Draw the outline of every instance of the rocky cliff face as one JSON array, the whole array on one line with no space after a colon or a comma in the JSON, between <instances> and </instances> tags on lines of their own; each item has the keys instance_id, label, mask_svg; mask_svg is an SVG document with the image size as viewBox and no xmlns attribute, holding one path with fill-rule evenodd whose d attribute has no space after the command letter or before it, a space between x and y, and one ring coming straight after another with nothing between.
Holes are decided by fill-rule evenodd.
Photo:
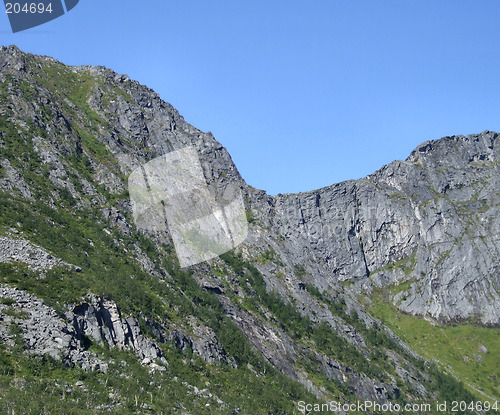
<instances>
[{"instance_id":1,"label":"rocky cliff face","mask_svg":"<svg viewBox=\"0 0 500 415\"><path fill-rule=\"evenodd\" d=\"M445 323L466 321L488 326L500 327L499 230L499 139L496 133L449 137L421 144L405 161L396 161L365 178L305 193L270 196L245 184L225 148L209 133L204 133L189 124L153 91L126 77L103 67L68 67L50 58L25 54L14 47L0 48L0 186L1 200L0 257L3 267L0 337L10 348L16 345L11 325L17 325L27 353L48 354L88 370L107 371L108 359L98 347L131 351L145 366L180 377L169 363L171 349L198 356L212 376L221 376L218 366L246 373L264 384L279 382L266 371L275 370L321 399L334 398L408 402L442 397L442 375L372 313L381 293L402 312ZM133 222L127 190L127 175L151 159L189 145L195 145L208 186L219 195L230 186L242 189L250 225L247 241L234 252L181 271L176 263L170 235L164 232L139 232ZM220 412L231 410L217 397ZM290 402L302 395L290 392Z\"/></svg>"},{"instance_id":2,"label":"rocky cliff face","mask_svg":"<svg viewBox=\"0 0 500 415\"><path fill-rule=\"evenodd\" d=\"M477 135L448 137L422 144L404 161L396 161L364 179L342 183L314 191L295 195L280 195L255 204L257 210L273 232L284 236L284 254L299 263L308 263L312 269L319 263L322 267L321 278L331 281L349 281L354 283L352 290L359 294L370 294L371 288L410 283L394 299L401 311L419 315L427 315L439 320L450 321L476 319L486 325L498 326L500 322L499 271L499 173L500 139L496 132L484 132Z\"/></svg>"}]
</instances>

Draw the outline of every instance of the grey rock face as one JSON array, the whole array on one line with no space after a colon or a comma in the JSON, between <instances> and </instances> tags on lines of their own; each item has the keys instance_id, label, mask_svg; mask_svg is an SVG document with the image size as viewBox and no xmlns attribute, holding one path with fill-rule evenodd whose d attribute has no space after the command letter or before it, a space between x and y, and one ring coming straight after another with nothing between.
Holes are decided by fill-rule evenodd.
<instances>
[{"instance_id":1,"label":"grey rock face","mask_svg":"<svg viewBox=\"0 0 500 415\"><path fill-rule=\"evenodd\" d=\"M84 350L77 339L77 334L73 327L60 318L54 310L46 305L39 299L21 290L7 286L0 285L0 299L8 299L12 305L0 304L0 338L11 345L15 342L10 331L11 326L15 324L19 326L25 349L30 353L41 356L48 355L55 359L60 359L69 364L77 364L86 370L97 370L106 371L107 365L97 357Z\"/></svg>"},{"instance_id":2,"label":"grey rock face","mask_svg":"<svg viewBox=\"0 0 500 415\"><path fill-rule=\"evenodd\" d=\"M160 348L151 340L142 336L138 321L129 317L123 317L116 304L112 301L103 299L96 296L90 296L90 301L71 308L66 314L67 320L72 321L76 332L76 337L81 339L85 336L95 342L107 344L110 347L116 347L122 350L128 349L132 351L142 359L140 360L149 359L151 361L164 356Z\"/></svg>"},{"instance_id":3,"label":"grey rock face","mask_svg":"<svg viewBox=\"0 0 500 415\"><path fill-rule=\"evenodd\" d=\"M281 329L260 319L252 314L233 305L228 300L223 300L226 313L241 329L250 341L262 355L280 371L295 380L299 381L317 396L323 399L331 399L331 395L322 387L313 383L309 375L296 365L306 356L319 364L322 373L329 379L346 385L355 391L359 399L374 400L386 403L395 393L399 393L395 384L381 382L359 373L333 359L325 354L319 353L312 348L297 342ZM423 397L427 395L424 388L419 396Z\"/></svg>"},{"instance_id":4,"label":"grey rock face","mask_svg":"<svg viewBox=\"0 0 500 415\"><path fill-rule=\"evenodd\" d=\"M293 195L279 195L267 201L256 202L257 213L265 214L273 232L284 236L284 252L297 263L317 264L325 270L321 273L327 281L353 281L359 293L370 293L372 288L412 281L411 287L394 298L401 311L419 315L428 315L443 321L477 318L485 325L496 325L500 324L499 235L500 218L498 206L500 140L497 133L485 132L477 135L450 137L420 145L405 162L396 161L364 179L342 183L314 191ZM264 213L271 205L271 213Z\"/></svg>"},{"instance_id":5,"label":"grey rock face","mask_svg":"<svg viewBox=\"0 0 500 415\"><path fill-rule=\"evenodd\" d=\"M208 327L201 325L193 319L189 319L189 328L191 332L188 336L182 328L173 328L168 336L168 340L173 342L178 349L185 352L188 348L201 357L205 361L209 363L217 363L224 362L236 368L236 364L233 359L228 357L218 341L213 330Z\"/></svg>"},{"instance_id":6,"label":"grey rock face","mask_svg":"<svg viewBox=\"0 0 500 415\"><path fill-rule=\"evenodd\" d=\"M43 249L22 238L16 239L0 236L0 262L5 263L13 263L18 262L27 264L30 269L38 271L49 270L56 266L65 266L74 268L79 270L79 267L65 262L58 258L56 258Z\"/></svg>"},{"instance_id":7,"label":"grey rock face","mask_svg":"<svg viewBox=\"0 0 500 415\"><path fill-rule=\"evenodd\" d=\"M46 355L65 361L69 365L76 364L86 370L107 370L107 363L85 349L88 340L122 350L129 350L136 354L143 364L147 364L152 368L161 370L161 366L155 363L167 364L161 349L153 339L144 336L137 320L123 315L113 301L103 299L94 295L89 296L89 301L69 307L63 318L40 299L24 291L4 285L0 285L0 339L13 346L14 340L9 329L14 323L21 328L24 347L28 352L41 356ZM163 327L152 327L159 341L173 341L177 348L184 350L188 347L208 363L224 362L236 367L233 360L227 357L212 330L198 323L192 318L189 335L185 335L182 328L172 327L167 335Z\"/></svg>"},{"instance_id":8,"label":"grey rock face","mask_svg":"<svg viewBox=\"0 0 500 415\"><path fill-rule=\"evenodd\" d=\"M17 169L15 169L7 159L0 160L0 165L5 173L4 172L4 177L0 181L0 188L11 192L15 190L19 192L23 197L29 200L34 200L29 187L24 180L24 179Z\"/></svg>"},{"instance_id":9,"label":"grey rock face","mask_svg":"<svg viewBox=\"0 0 500 415\"><path fill-rule=\"evenodd\" d=\"M106 344L111 348L116 347L122 350L130 350L136 354L144 364L152 364L157 360L166 363L161 350L151 339L145 337L142 333L137 320L130 317L123 317L114 302L104 300L92 295L90 302L71 307L66 314L64 320L51 308L45 305L42 300L21 290L3 285L0 288L0 299L5 299L0 305L0 338L13 345L13 339L9 329L12 324L17 324L21 329L25 349L36 355L49 355L56 359L61 359L68 364L76 364L87 370L107 370L107 364L94 355L85 350L85 337L95 342Z\"/></svg>"}]
</instances>

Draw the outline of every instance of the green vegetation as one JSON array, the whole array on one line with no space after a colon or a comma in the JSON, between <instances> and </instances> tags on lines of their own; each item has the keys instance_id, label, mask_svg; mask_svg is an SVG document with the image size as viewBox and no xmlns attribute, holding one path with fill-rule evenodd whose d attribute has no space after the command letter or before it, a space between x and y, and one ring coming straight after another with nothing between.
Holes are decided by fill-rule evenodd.
<instances>
[{"instance_id":1,"label":"green vegetation","mask_svg":"<svg viewBox=\"0 0 500 415\"><path fill-rule=\"evenodd\" d=\"M10 408L21 408L32 392L43 398L43 407L31 402L28 407L35 411L46 408L52 413L91 413L92 407L111 404L105 393L97 393L105 378L109 389L112 385L111 378L115 379L113 390L119 390L126 410L132 412L140 402L146 402L156 410L169 411L173 402L200 413L213 413L204 405L214 400L189 398L180 381L186 381L203 389L200 379L218 384L219 396L232 407L217 409L217 413L231 413L235 407L246 408L246 413L267 413L271 410L284 414L293 412L294 402L299 399L316 400L303 387L280 374L254 351L241 332L224 314L216 295L202 290L190 272L181 270L173 259L168 258L162 262L173 279L172 285L166 286L134 266L124 253L106 249L106 243L115 246L110 236L102 231L103 244L91 230L99 231L103 225L86 223L80 230L77 223L68 221L64 227L52 226L52 232L34 215L23 214L27 219L21 223L24 231L34 230L33 238L46 245L52 239L51 249L61 255L68 240L75 249L62 256L82 266L83 273L59 268L48 271L46 278L40 279L25 267L18 265L0 264L3 281L34 293L56 308L64 303L81 300L86 292L96 293L115 300L121 309L142 319L162 315L168 318L180 319L188 315L194 315L214 330L227 355L238 363L238 368L234 369L228 365L212 366L192 356L178 356L172 348L165 348L170 376L161 376L155 382L155 388L146 386L152 381L144 381L148 371L139 365L135 357L119 355L120 361L125 360L128 368L116 368L121 375L104 375L86 374L75 369L54 370L54 363L29 359L18 361L18 353L4 354L2 369L7 376L0 380L6 391L4 402L10 402ZM63 392L68 388L59 385L73 381L75 376L84 377L90 384L88 391L74 390L70 396ZM78 256L77 252L88 236L92 236L94 246L86 245L84 249L104 249L102 255ZM154 246L147 243L148 239L137 237L144 251L150 253ZM32 375L23 368L42 364L39 376ZM18 391L14 386L15 380L21 378L26 391ZM256 374L245 367L251 364L261 374ZM12 378L12 370L18 366L20 371ZM174 384L169 379L174 376L181 379ZM65 402L60 406L56 405L63 395ZM75 409L70 409L75 399L79 401ZM73 225L82 232L73 234ZM87 379L96 376L98 383ZM134 395L140 396L139 403L135 401ZM156 388L161 384L161 394ZM188 364L182 363L187 358ZM38 387L43 384L43 391Z\"/></svg>"},{"instance_id":2,"label":"green vegetation","mask_svg":"<svg viewBox=\"0 0 500 415\"><path fill-rule=\"evenodd\" d=\"M1 299L0 298L0 303L4 305L10 306L14 304L15 302L16 301L11 298L6 297Z\"/></svg>"},{"instance_id":3,"label":"green vegetation","mask_svg":"<svg viewBox=\"0 0 500 415\"><path fill-rule=\"evenodd\" d=\"M294 274L298 277L300 278L308 274L305 269L304 266L300 265L295 265L294 268Z\"/></svg>"},{"instance_id":4,"label":"green vegetation","mask_svg":"<svg viewBox=\"0 0 500 415\"><path fill-rule=\"evenodd\" d=\"M264 264L268 262L273 262L277 265L279 266L283 266L283 264L279 258L274 250L275 249L270 248L260 253L256 260L259 264Z\"/></svg>"},{"instance_id":5,"label":"green vegetation","mask_svg":"<svg viewBox=\"0 0 500 415\"><path fill-rule=\"evenodd\" d=\"M430 376L431 382L423 382L429 390L435 391L441 400L462 400L470 402L478 399L476 393L467 389L462 382L444 371L442 367L426 364L423 360L412 355L390 336L377 324L367 327L355 311L347 312L344 298L330 299L313 286L306 284L306 288L310 294L327 304L332 314L339 316L347 323L352 325L362 335L370 350L374 350L371 356L371 365L369 369L379 376L383 376L384 371L390 373L398 379L398 384L403 393L408 389L394 372L387 354L389 350L396 352L413 365ZM387 321L385 314L381 315L378 308L372 308L368 310L375 316L379 318L399 335L401 334ZM413 318L400 314L392 307L393 317L397 319L404 318ZM421 353L421 348L415 348L415 350L423 356L432 360L434 353ZM413 326L410 322L407 328L408 333L413 333ZM498 354L491 360L498 359ZM421 344L424 348L426 343ZM407 341L410 346L413 344ZM402 339L406 341L404 335ZM381 303L377 303L379 307Z\"/></svg>"},{"instance_id":6,"label":"green vegetation","mask_svg":"<svg viewBox=\"0 0 500 415\"><path fill-rule=\"evenodd\" d=\"M401 353L403 351L396 342L386 335L378 325L367 327L354 310L348 313L345 301L342 297L334 298L328 298L325 294L320 292L316 287L310 284L306 284L307 291L314 297L326 304L332 314L342 318L348 324L352 325L358 332L362 334L366 342L369 345L369 349L375 351L371 357L371 363L361 359L362 372L369 374L377 378L387 380L385 373L389 373L395 375L393 367L388 360L385 349L397 351Z\"/></svg>"},{"instance_id":7,"label":"green vegetation","mask_svg":"<svg viewBox=\"0 0 500 415\"><path fill-rule=\"evenodd\" d=\"M265 306L274 316L279 323L281 329L285 330L290 336L298 340L305 340L312 339L319 351L362 373L380 380L387 380L385 373L377 363L371 362L355 347L337 334L335 330L326 323L315 324L307 317L299 313L296 306L293 302L286 302L275 292L268 292L262 275L251 263L244 261L240 255L229 252L220 256L234 271L240 279L240 284L251 296L246 303L254 312L259 312L259 305ZM254 294L250 290L250 286L254 290Z\"/></svg>"},{"instance_id":8,"label":"green vegetation","mask_svg":"<svg viewBox=\"0 0 500 415\"><path fill-rule=\"evenodd\" d=\"M409 199L408 195L405 194L400 192L396 192L388 195L388 198L391 199L400 199L405 200Z\"/></svg>"},{"instance_id":9,"label":"green vegetation","mask_svg":"<svg viewBox=\"0 0 500 415\"><path fill-rule=\"evenodd\" d=\"M108 413L111 407L111 413L146 413L157 414L166 413L227 414L240 413L265 414L294 414L294 403L296 399L316 400L296 384L275 373L257 374L245 366L236 369L208 364L190 353L183 354L170 345L165 345L163 349L169 364L164 371L151 372L147 367L142 366L132 354L116 350L108 350L92 347L111 362L106 373L94 372L85 372L77 368L67 368L62 363L47 356L27 358L17 351L22 350L22 344L9 351L4 345L0 345L0 412L6 414L19 413L83 414ZM210 390L211 397L208 393L195 394L194 387L201 391Z\"/></svg>"},{"instance_id":10,"label":"green vegetation","mask_svg":"<svg viewBox=\"0 0 500 415\"><path fill-rule=\"evenodd\" d=\"M245 213L246 213L246 218L248 223L251 224L257 221L256 220L256 219L251 210L252 209L247 209Z\"/></svg>"},{"instance_id":11,"label":"green vegetation","mask_svg":"<svg viewBox=\"0 0 500 415\"><path fill-rule=\"evenodd\" d=\"M390 263L372 272L371 275L372 275L384 270L392 271L397 270L402 270L407 278L414 271L416 264L416 251L409 256L400 260Z\"/></svg>"},{"instance_id":12,"label":"green vegetation","mask_svg":"<svg viewBox=\"0 0 500 415\"><path fill-rule=\"evenodd\" d=\"M421 318L411 316L398 312L394 306L379 293L376 297L377 301L370 311L387 325L412 348L426 358L437 361L441 370L449 371L469 385L497 400L500 396L500 368L497 364L500 360L500 329L494 328L477 327L470 324L457 324L452 326L430 322ZM486 353L480 351L481 345L487 349ZM483 395L482 400L487 396Z\"/></svg>"},{"instance_id":13,"label":"green vegetation","mask_svg":"<svg viewBox=\"0 0 500 415\"><path fill-rule=\"evenodd\" d=\"M194 315L214 330L226 353L238 363L238 369L223 366L215 367L199 361L194 365L172 364L172 351L167 356L170 374L190 383L199 378L229 387L219 386L220 397L233 407L221 409L219 413L230 413L235 407L246 408L246 413L267 413L272 409L279 413L292 413L294 400L300 399L315 400L303 387L277 372L254 350L237 327L225 316L216 295L203 291L194 279L191 272L181 270L171 257L161 262L174 280L168 285L145 273L124 251L121 245L130 247L135 243L155 260L155 244L138 233L128 239L121 234L122 244L103 231L105 224L96 222L97 215L82 210L73 216L62 209L52 209L39 202L30 203L9 199L0 195L0 224L4 226L17 222L24 234L64 259L82 267L82 272L59 267L46 272L44 280L20 264L0 264L0 277L3 281L35 294L62 312L64 302L80 302L89 291L115 300L122 310L142 320L149 317L179 319L189 315ZM3 354L1 372L6 374L0 381L5 393L1 404L11 405L7 408L19 410L33 393L42 398L39 403L32 402L26 407L36 411L47 409L51 413L90 413L95 406L110 404L106 394L95 392L102 389L102 382L88 386L86 391L76 388L68 395L64 383L70 383L73 376L88 376L75 369L54 369L54 363L29 359L18 361L19 355L14 353ZM145 386L146 369L139 367L135 357L128 357L126 370L121 368L122 375L116 377L115 389L119 390L127 412L136 408L135 396L141 389L139 402L146 402L159 410L170 408L171 402L176 402L199 413L213 413L197 400L188 399L180 381L172 385L166 376L157 380L163 395L158 396L159 392ZM34 376L22 368L41 365L40 376ZM24 392L15 389L15 378L24 385ZM262 374L258 375L245 368L249 363ZM7 298L3 300L4 305L13 305ZM151 405L149 393L153 394L153 405ZM65 402L57 406L63 395ZM103 381L104 377L100 375L96 379Z\"/></svg>"},{"instance_id":14,"label":"green vegetation","mask_svg":"<svg viewBox=\"0 0 500 415\"><path fill-rule=\"evenodd\" d=\"M276 292L267 292L265 282L261 273L250 263L242 259L241 254L236 255L232 252L227 252L220 256L239 278L241 287L246 291L249 296L247 300L247 305L254 311L258 312L260 303L270 310L280 323L282 328L289 331L292 336L296 338L301 338L311 333L311 323L309 319L301 315L293 304L284 302Z\"/></svg>"}]
</instances>

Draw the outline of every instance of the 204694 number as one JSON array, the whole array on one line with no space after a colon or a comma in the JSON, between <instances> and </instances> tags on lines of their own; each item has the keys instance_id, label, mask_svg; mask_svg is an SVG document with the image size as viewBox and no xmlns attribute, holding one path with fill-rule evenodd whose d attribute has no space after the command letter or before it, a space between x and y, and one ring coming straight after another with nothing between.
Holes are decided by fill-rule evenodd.
<instances>
[{"instance_id":1,"label":"204694 number","mask_svg":"<svg viewBox=\"0 0 500 415\"><path fill-rule=\"evenodd\" d=\"M32 14L39 13L39 14L46 13L52 13L52 7L50 2L47 6L43 3L26 3L22 6L21 3L5 3L7 15L12 13L17 14L24 13L28 14L28 13Z\"/></svg>"},{"instance_id":2,"label":"204694 number","mask_svg":"<svg viewBox=\"0 0 500 415\"><path fill-rule=\"evenodd\" d=\"M492 403L488 401L482 402L478 401L476 402L452 401L451 406L451 412L463 412L467 411L476 412L487 412L491 411L494 412L498 412L499 408L498 402L496 401Z\"/></svg>"}]
</instances>

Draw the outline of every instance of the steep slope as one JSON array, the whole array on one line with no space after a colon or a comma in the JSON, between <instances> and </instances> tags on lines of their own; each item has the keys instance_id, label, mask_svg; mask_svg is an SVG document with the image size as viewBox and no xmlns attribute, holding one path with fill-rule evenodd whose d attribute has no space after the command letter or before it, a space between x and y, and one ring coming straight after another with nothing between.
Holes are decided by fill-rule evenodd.
<instances>
[{"instance_id":1,"label":"steep slope","mask_svg":"<svg viewBox=\"0 0 500 415\"><path fill-rule=\"evenodd\" d=\"M445 321L474 318L485 325L498 326L497 220L498 140L495 133L445 139L420 146L406 162L395 162L367 178L301 194L270 196L245 184L226 150L208 133L204 133L186 123L176 110L150 89L102 67L68 67L50 58L30 55L12 47L0 49L0 227L2 250L0 325L3 410L44 410L43 404L27 403L30 392L41 393L52 413L90 413L94 410L154 413L294 413L298 401L314 402L334 399L405 403L447 399L485 399L499 396L498 366L485 368L491 379L485 383L463 378L467 386L422 357L376 317L386 317L392 303L404 311ZM187 145L195 145L208 186L221 195L229 186L238 186L245 196L250 227L246 243L212 261L180 270L169 233L139 231L134 224L127 187L128 174L147 161Z\"/></svg>"}]
</instances>

